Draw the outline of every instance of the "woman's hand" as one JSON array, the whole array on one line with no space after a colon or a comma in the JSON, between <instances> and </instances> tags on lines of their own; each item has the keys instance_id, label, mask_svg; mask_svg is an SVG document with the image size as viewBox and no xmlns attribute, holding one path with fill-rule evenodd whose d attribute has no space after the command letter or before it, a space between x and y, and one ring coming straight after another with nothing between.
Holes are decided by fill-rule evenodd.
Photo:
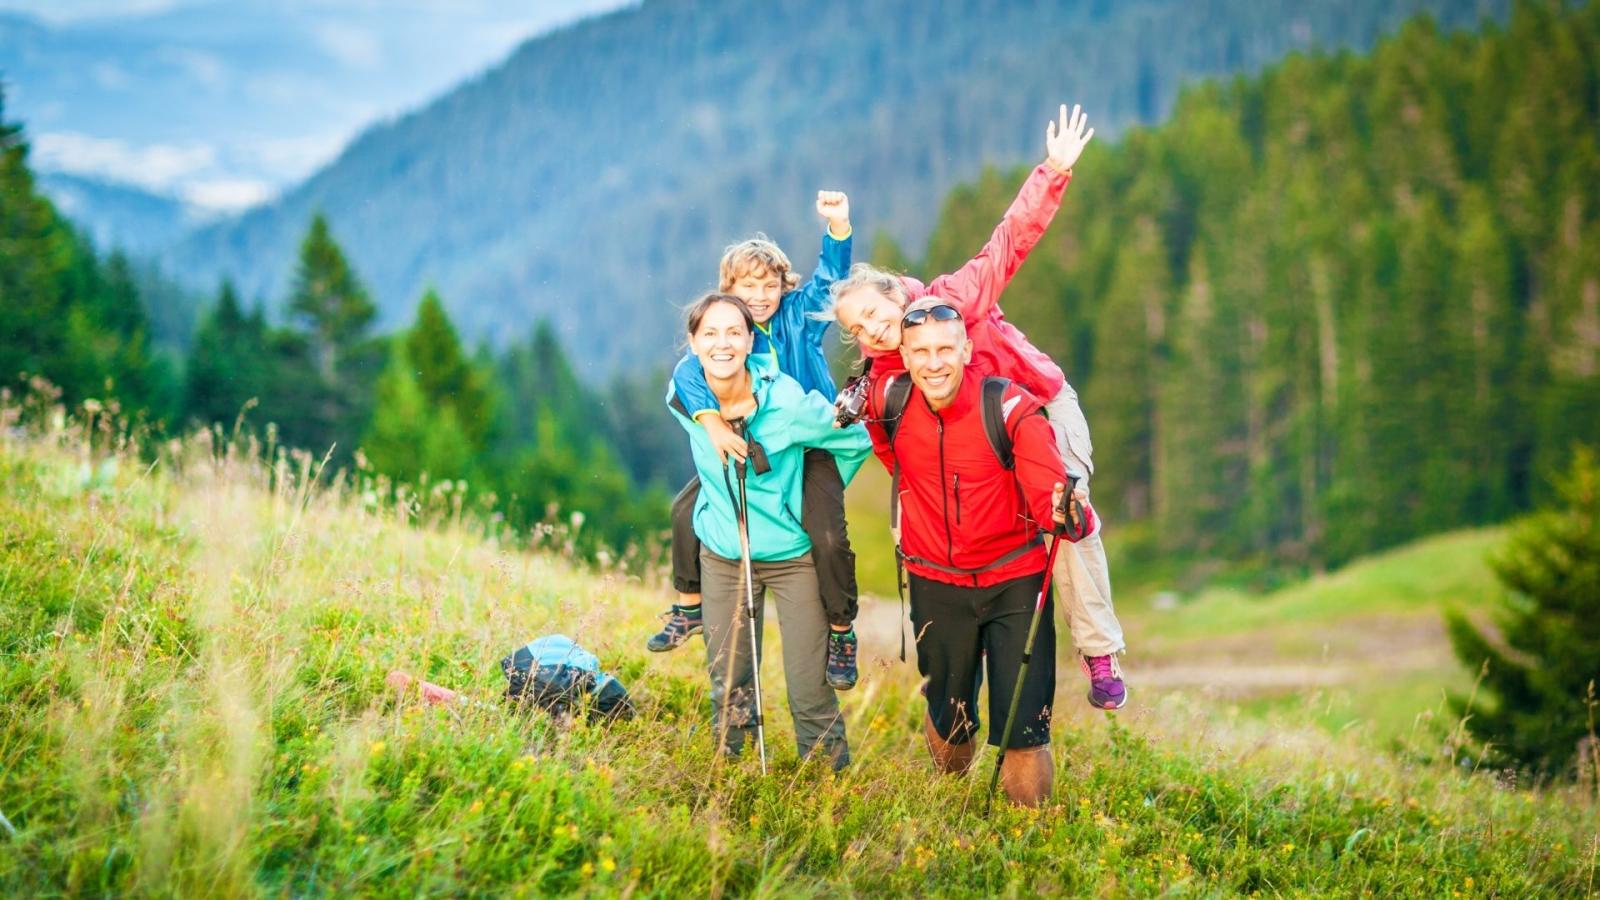
<instances>
[{"instance_id":1,"label":"woman's hand","mask_svg":"<svg viewBox=\"0 0 1600 900\"><path fill-rule=\"evenodd\" d=\"M731 456L736 462L744 462L748 454L748 446L746 441L732 430L723 418L715 413L708 413L700 417L699 421L706 431L708 438L722 460L725 464Z\"/></svg>"},{"instance_id":2,"label":"woman's hand","mask_svg":"<svg viewBox=\"0 0 1600 900\"><path fill-rule=\"evenodd\" d=\"M850 234L849 204L847 195L843 192L829 191L818 191L816 207L818 214L828 220L830 234L837 240L841 240Z\"/></svg>"},{"instance_id":3,"label":"woman's hand","mask_svg":"<svg viewBox=\"0 0 1600 900\"><path fill-rule=\"evenodd\" d=\"M1071 169L1094 134L1094 128L1085 129L1087 122L1078 105L1074 105L1069 121L1066 105L1061 104L1059 114L1059 122L1052 120L1047 126L1046 140L1047 148L1047 163L1058 171L1065 173Z\"/></svg>"}]
</instances>

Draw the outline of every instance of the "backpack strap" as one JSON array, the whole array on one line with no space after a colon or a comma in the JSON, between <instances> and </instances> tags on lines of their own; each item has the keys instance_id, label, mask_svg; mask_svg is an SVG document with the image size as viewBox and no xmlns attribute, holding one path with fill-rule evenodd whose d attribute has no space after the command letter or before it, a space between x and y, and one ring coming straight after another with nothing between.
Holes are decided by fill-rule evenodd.
<instances>
[{"instance_id":1,"label":"backpack strap","mask_svg":"<svg viewBox=\"0 0 1600 900\"><path fill-rule=\"evenodd\" d=\"M885 397L884 406L878 419L885 431L891 454L894 455L894 442L898 426L908 401L912 384L908 375L890 376L885 386ZM897 572L897 586L899 590L901 605L901 637L900 658L903 663L906 659L905 634L904 628L906 584L903 553L897 539L895 546ZM899 497L900 468L897 455L891 477L890 516L891 523L898 529L900 512Z\"/></svg>"},{"instance_id":2,"label":"backpack strap","mask_svg":"<svg viewBox=\"0 0 1600 900\"><path fill-rule=\"evenodd\" d=\"M1011 434L1007 424L1008 412L1015 407L1016 399L1008 409L1004 395L1012 383L1009 379L998 376L986 377L982 385L982 417L985 434L992 450L1004 469L1013 470L1015 466L1014 448Z\"/></svg>"},{"instance_id":3,"label":"backpack strap","mask_svg":"<svg viewBox=\"0 0 1600 900\"><path fill-rule=\"evenodd\" d=\"M901 373L888 378L884 388L885 398L879 421L886 433L888 441L892 448L899 423L908 401L912 385L910 377Z\"/></svg>"}]
</instances>

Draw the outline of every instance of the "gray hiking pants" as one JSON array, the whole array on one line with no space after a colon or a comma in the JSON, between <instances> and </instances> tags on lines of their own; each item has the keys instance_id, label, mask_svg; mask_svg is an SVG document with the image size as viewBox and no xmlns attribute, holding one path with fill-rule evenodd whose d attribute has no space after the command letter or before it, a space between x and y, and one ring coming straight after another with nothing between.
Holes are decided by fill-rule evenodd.
<instances>
[{"instance_id":1,"label":"gray hiking pants","mask_svg":"<svg viewBox=\"0 0 1600 900\"><path fill-rule=\"evenodd\" d=\"M770 589L777 609L781 636L783 669L798 751L803 758L820 749L838 770L850 762L844 723L836 694L824 680L829 624L818 595L818 579L810 553L789 560L753 563L753 581L757 612L756 637L760 649L766 592ZM745 588L741 561L725 559L702 547L700 560L704 632L713 714L713 728L724 752L739 754L747 739L754 739L755 696L750 646L750 620L745 609ZM763 704L768 720L777 703L771 680L763 681Z\"/></svg>"},{"instance_id":2,"label":"gray hiking pants","mask_svg":"<svg viewBox=\"0 0 1600 900\"><path fill-rule=\"evenodd\" d=\"M1114 610L1109 570L1101 535L1103 521L1096 509L1098 522L1094 533L1075 543L1064 544L1057 556L1053 585L1059 605L1065 614L1074 645L1084 656L1098 656L1119 653L1125 649L1122 628ZM1073 388L1067 383L1058 394L1047 402L1046 409L1065 463L1082 477L1084 489L1093 471L1092 444L1087 423Z\"/></svg>"}]
</instances>

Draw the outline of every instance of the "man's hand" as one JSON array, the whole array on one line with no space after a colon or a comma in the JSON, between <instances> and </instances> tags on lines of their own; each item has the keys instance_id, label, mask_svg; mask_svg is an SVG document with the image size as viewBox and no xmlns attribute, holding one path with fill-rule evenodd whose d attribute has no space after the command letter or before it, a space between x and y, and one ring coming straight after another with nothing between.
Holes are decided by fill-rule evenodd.
<instances>
[{"instance_id":1,"label":"man's hand","mask_svg":"<svg viewBox=\"0 0 1600 900\"><path fill-rule=\"evenodd\" d=\"M745 461L748 453L748 446L746 441L732 430L732 429L718 413L706 413L698 419L722 462L726 463L730 457L739 462Z\"/></svg>"},{"instance_id":2,"label":"man's hand","mask_svg":"<svg viewBox=\"0 0 1600 900\"><path fill-rule=\"evenodd\" d=\"M1064 510L1064 504L1065 483L1057 482L1054 487L1052 495L1052 508L1054 521L1058 526L1067 524L1069 508L1074 528L1081 528L1082 524L1078 517L1076 508L1070 507ZM1072 497L1080 503L1087 503L1088 499L1087 491L1080 486L1074 488Z\"/></svg>"},{"instance_id":3,"label":"man's hand","mask_svg":"<svg viewBox=\"0 0 1600 900\"><path fill-rule=\"evenodd\" d=\"M818 214L828 220L830 233L838 240L850 234L849 203L846 193L833 191L818 191L816 207Z\"/></svg>"},{"instance_id":4,"label":"man's hand","mask_svg":"<svg viewBox=\"0 0 1600 900\"><path fill-rule=\"evenodd\" d=\"M1047 150L1047 163L1060 172L1069 172L1094 134L1094 128L1085 129L1087 122L1078 105L1074 105L1069 121L1066 104L1061 104L1059 114L1059 123L1053 120L1047 126L1046 140Z\"/></svg>"}]
</instances>

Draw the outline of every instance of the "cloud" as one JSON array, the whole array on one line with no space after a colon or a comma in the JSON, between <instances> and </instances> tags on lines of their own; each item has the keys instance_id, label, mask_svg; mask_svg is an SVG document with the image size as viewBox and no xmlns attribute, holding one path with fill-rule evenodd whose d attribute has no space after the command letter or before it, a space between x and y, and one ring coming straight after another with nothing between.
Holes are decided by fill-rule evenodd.
<instances>
[{"instance_id":1,"label":"cloud","mask_svg":"<svg viewBox=\"0 0 1600 900\"><path fill-rule=\"evenodd\" d=\"M91 70L92 77L98 86L108 91L120 91L128 87L132 80L127 71L114 62L103 61L94 65Z\"/></svg>"},{"instance_id":2,"label":"cloud","mask_svg":"<svg viewBox=\"0 0 1600 900\"><path fill-rule=\"evenodd\" d=\"M180 70L185 76L205 87L215 90L224 87L228 79L228 69L221 59L214 54L192 48L175 45L164 45L156 51L157 58Z\"/></svg>"},{"instance_id":3,"label":"cloud","mask_svg":"<svg viewBox=\"0 0 1600 900\"><path fill-rule=\"evenodd\" d=\"M187 178L216 165L217 151L213 145L201 143L135 145L121 139L100 137L74 132L47 132L33 138L33 157L40 168L97 176L125 182L158 191L166 191Z\"/></svg>"},{"instance_id":4,"label":"cloud","mask_svg":"<svg viewBox=\"0 0 1600 900\"><path fill-rule=\"evenodd\" d=\"M229 157L285 181L304 177L336 157L349 137L341 132L324 132L293 137L261 138L241 143L230 149Z\"/></svg>"},{"instance_id":5,"label":"cloud","mask_svg":"<svg viewBox=\"0 0 1600 900\"><path fill-rule=\"evenodd\" d=\"M232 179L220 178L199 180L184 186L180 193L187 203L208 211L221 212L239 211L269 199L274 193L272 186L263 181L248 179Z\"/></svg>"},{"instance_id":6,"label":"cloud","mask_svg":"<svg viewBox=\"0 0 1600 900\"><path fill-rule=\"evenodd\" d=\"M355 27L326 21L315 26L313 36L317 43L327 54L347 68L359 70L376 70L383 61L383 47L377 35L370 31Z\"/></svg>"}]
</instances>

